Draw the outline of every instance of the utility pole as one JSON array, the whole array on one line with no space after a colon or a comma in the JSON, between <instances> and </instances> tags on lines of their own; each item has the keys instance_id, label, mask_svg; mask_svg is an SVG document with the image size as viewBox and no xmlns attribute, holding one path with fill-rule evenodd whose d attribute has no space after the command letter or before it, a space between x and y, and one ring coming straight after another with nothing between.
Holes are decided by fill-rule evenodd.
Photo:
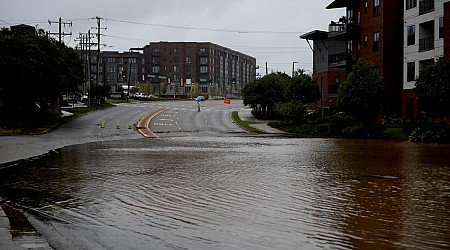
<instances>
[{"instance_id":1,"label":"utility pole","mask_svg":"<svg viewBox=\"0 0 450 250\"><path fill-rule=\"evenodd\" d=\"M59 25L59 32L57 33L52 33L50 32L47 34L52 35L58 35L59 39L59 42L62 43L62 37L68 35L72 35L72 33L66 33L62 31L62 26L63 24L65 28L67 24L70 27L72 27L72 22L66 22L62 21L62 19L60 16L59 21L54 21L48 20L49 25L51 25L53 23L58 23Z\"/></svg>"},{"instance_id":2,"label":"utility pole","mask_svg":"<svg viewBox=\"0 0 450 250\"><path fill-rule=\"evenodd\" d=\"M101 29L107 30L106 29L108 28L101 28L101 21L103 18L97 16L97 17L94 18L97 20L97 27L93 27L93 29L97 29L97 63L96 82L97 86L99 84L100 74L100 48L101 44L100 41L101 33Z\"/></svg>"}]
</instances>

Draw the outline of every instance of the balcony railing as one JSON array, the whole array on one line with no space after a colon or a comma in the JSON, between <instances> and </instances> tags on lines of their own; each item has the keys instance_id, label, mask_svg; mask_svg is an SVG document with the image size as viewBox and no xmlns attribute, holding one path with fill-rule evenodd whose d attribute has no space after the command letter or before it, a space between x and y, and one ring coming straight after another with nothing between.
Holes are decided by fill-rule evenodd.
<instances>
[{"instance_id":1,"label":"balcony railing","mask_svg":"<svg viewBox=\"0 0 450 250\"><path fill-rule=\"evenodd\" d=\"M342 23L338 23L332 22L331 23L329 26L329 30L327 31L332 32L345 32L346 30L346 24Z\"/></svg>"},{"instance_id":2,"label":"balcony railing","mask_svg":"<svg viewBox=\"0 0 450 250\"><path fill-rule=\"evenodd\" d=\"M434 48L434 37L429 37L425 38L419 39L419 50L420 52L425 51L433 50Z\"/></svg>"},{"instance_id":3,"label":"balcony railing","mask_svg":"<svg viewBox=\"0 0 450 250\"><path fill-rule=\"evenodd\" d=\"M433 11L434 11L434 0L424 0L419 2L419 15L425 14L430 12Z\"/></svg>"}]
</instances>

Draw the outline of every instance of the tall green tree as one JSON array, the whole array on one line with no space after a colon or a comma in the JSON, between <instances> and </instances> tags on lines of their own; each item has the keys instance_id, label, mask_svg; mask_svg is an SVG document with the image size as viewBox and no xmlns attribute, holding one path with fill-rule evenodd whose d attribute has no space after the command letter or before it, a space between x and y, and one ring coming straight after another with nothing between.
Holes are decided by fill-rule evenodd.
<instances>
[{"instance_id":1,"label":"tall green tree","mask_svg":"<svg viewBox=\"0 0 450 250\"><path fill-rule=\"evenodd\" d=\"M153 90L154 90L153 86L150 82L146 82L146 83L140 86L139 91L139 92L144 94L148 96L152 94L153 94Z\"/></svg>"},{"instance_id":2,"label":"tall green tree","mask_svg":"<svg viewBox=\"0 0 450 250\"><path fill-rule=\"evenodd\" d=\"M338 109L345 112L345 113L354 117L365 124L366 126L373 124L374 120L383 110L386 93L384 86L378 75L373 72L373 66L368 62L360 59L354 66L346 81L339 87L337 103Z\"/></svg>"},{"instance_id":3,"label":"tall green tree","mask_svg":"<svg viewBox=\"0 0 450 250\"><path fill-rule=\"evenodd\" d=\"M36 110L35 103L40 101L41 111L47 111L47 103L60 97L63 91L72 91L77 90L83 79L83 67L78 55L73 49L69 48L62 44L44 36L42 32L34 33L14 31L5 28L0 30L0 74L3 78L0 82L0 98L3 102L3 111L7 110L9 114L14 114L19 115L23 113L32 113Z\"/></svg>"},{"instance_id":4,"label":"tall green tree","mask_svg":"<svg viewBox=\"0 0 450 250\"><path fill-rule=\"evenodd\" d=\"M282 102L286 102L287 99L286 96L289 85L291 81L291 77L283 73L278 72L276 73L272 73L265 76L252 82L245 87L242 92L243 97L244 105L251 105L251 107L257 110L258 115L266 117L274 114L275 104Z\"/></svg>"},{"instance_id":5,"label":"tall green tree","mask_svg":"<svg viewBox=\"0 0 450 250\"><path fill-rule=\"evenodd\" d=\"M317 84L310 75L306 74L304 70L300 69L294 72L294 77L293 75L292 81L288 88L287 97L290 101L299 101L303 104L309 104L314 103L320 99L320 92L319 88Z\"/></svg>"},{"instance_id":6,"label":"tall green tree","mask_svg":"<svg viewBox=\"0 0 450 250\"><path fill-rule=\"evenodd\" d=\"M415 89L420 107L426 112L431 115L434 116L450 115L450 61L446 60L440 60L435 63L428 65L421 70L419 76L415 85Z\"/></svg>"}]
</instances>

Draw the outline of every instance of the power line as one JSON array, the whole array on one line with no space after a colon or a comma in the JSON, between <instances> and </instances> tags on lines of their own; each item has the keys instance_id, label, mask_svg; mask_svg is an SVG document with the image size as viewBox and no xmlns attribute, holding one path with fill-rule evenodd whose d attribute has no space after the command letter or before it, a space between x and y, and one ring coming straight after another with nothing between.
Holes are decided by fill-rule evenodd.
<instances>
[{"instance_id":1,"label":"power line","mask_svg":"<svg viewBox=\"0 0 450 250\"><path fill-rule=\"evenodd\" d=\"M157 27L170 28L179 29L192 30L201 31L222 32L232 33L247 34L260 34L281 35L288 35L295 34L304 33L306 32L298 31L265 31L247 30L243 30L221 29L217 29L198 27L179 26L173 25L169 25L150 23L137 22L133 21L129 21L113 19L106 19L113 22L140 25Z\"/></svg>"}]
</instances>

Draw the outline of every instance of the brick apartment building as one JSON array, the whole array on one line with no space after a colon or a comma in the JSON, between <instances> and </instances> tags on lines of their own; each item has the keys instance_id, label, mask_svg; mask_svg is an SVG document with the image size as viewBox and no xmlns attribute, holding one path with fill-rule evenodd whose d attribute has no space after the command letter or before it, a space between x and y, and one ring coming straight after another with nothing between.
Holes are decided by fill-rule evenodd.
<instances>
[{"instance_id":1,"label":"brick apartment building","mask_svg":"<svg viewBox=\"0 0 450 250\"><path fill-rule=\"evenodd\" d=\"M344 82L346 79L347 55L346 46L347 42L346 37L346 24L341 21L339 22L331 22L328 32L326 31L315 30L300 36L300 38L305 39L310 46L313 52L313 78L318 85L321 93L320 106L324 111L331 112L336 109L337 94L340 83ZM313 41L312 47L309 41Z\"/></svg>"},{"instance_id":2,"label":"brick apartment building","mask_svg":"<svg viewBox=\"0 0 450 250\"><path fill-rule=\"evenodd\" d=\"M235 97L239 96L241 91L246 85L255 80L256 74L256 59L252 57L230 49L211 43L205 42L201 43L193 42L153 42L144 47L144 55L147 61L147 77L153 85L156 93L158 93L163 83L169 83L167 95L187 94L193 84L198 84L200 91L211 95L217 95ZM180 93L175 93L175 85L184 85Z\"/></svg>"},{"instance_id":3,"label":"brick apartment building","mask_svg":"<svg viewBox=\"0 0 450 250\"><path fill-rule=\"evenodd\" d=\"M389 110L387 110L389 115L399 115L403 112L401 103L402 99L403 63L403 32L398 32L403 30L404 0L391 0L387 1L379 0L335 0L326 7L327 9L346 8L346 14L344 22L346 27L347 54L348 58L347 63L347 73L350 72L352 65L360 58L367 60L374 65L374 71L380 75L388 91L388 97L386 101Z\"/></svg>"},{"instance_id":4,"label":"brick apartment building","mask_svg":"<svg viewBox=\"0 0 450 250\"><path fill-rule=\"evenodd\" d=\"M450 60L450 18L443 18L450 16L450 0L405 0L404 23L404 31L405 35L404 46L403 87L402 99L403 119L408 120L416 120L420 115L420 111L416 96L414 89L415 82L421 69L428 64L436 61L444 57Z\"/></svg>"},{"instance_id":5,"label":"brick apartment building","mask_svg":"<svg viewBox=\"0 0 450 250\"><path fill-rule=\"evenodd\" d=\"M147 60L142 52L128 52L106 51L101 52L100 71L100 82L107 85L111 86L111 91L115 92L119 90L119 87L128 86L128 82L129 84L134 86L137 82L144 83L146 80L147 65L146 64Z\"/></svg>"}]
</instances>

